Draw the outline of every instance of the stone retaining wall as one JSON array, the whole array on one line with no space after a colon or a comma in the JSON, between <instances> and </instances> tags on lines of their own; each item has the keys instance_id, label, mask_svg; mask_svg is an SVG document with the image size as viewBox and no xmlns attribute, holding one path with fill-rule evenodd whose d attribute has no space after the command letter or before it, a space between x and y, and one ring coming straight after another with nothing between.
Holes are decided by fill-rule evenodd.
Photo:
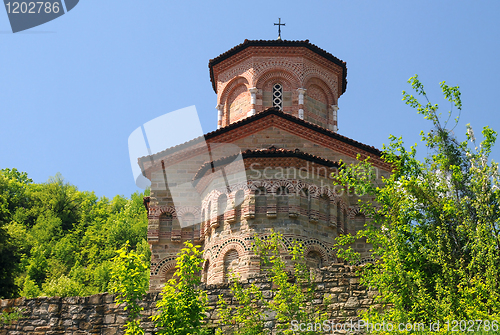
<instances>
[{"instance_id":1,"label":"stone retaining wall","mask_svg":"<svg viewBox=\"0 0 500 335\"><path fill-rule=\"evenodd\" d=\"M17 307L23 310L23 318L13 322L0 328L0 335L50 335L69 334L76 335L93 334L112 335L124 333L123 326L126 321L126 314L123 310L123 306L117 306L114 302L114 295L104 293L85 297L43 297L31 299L22 298L7 300L0 300L0 311L10 311ZM375 292L367 290L359 285L359 279L354 272L354 267L338 264L334 264L317 271L316 277L316 287L315 298L312 303L321 306L335 323L351 320L357 320L359 313L372 305ZM206 286L210 306L208 314L210 318L209 327L216 327L218 323L218 317L215 308L220 293L230 298L228 284ZM147 335L155 334L152 322L148 318L154 313L156 301L160 298L159 293L148 293L141 304L144 308L142 324ZM257 284L263 292L265 297L272 297L271 283L263 277L254 277L245 282L244 286L253 283ZM276 324L274 317L270 315L266 321L265 326L275 330ZM325 298L330 299L330 303L325 305Z\"/></svg>"}]
</instances>

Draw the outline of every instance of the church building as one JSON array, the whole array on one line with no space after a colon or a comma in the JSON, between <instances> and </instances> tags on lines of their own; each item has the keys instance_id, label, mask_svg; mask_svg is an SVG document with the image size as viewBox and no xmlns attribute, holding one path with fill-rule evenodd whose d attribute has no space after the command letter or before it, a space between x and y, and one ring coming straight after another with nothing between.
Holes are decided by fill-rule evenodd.
<instances>
[{"instance_id":1,"label":"church building","mask_svg":"<svg viewBox=\"0 0 500 335\"><path fill-rule=\"evenodd\" d=\"M377 149L339 134L339 100L347 86L347 70L346 63L308 41L248 40L209 61L210 80L217 97L216 111L217 129L199 138L139 159L144 176L151 181L151 196L144 201L148 210L148 241L152 249L150 291L158 291L174 272L176 255L187 240L202 246L204 261L201 280L208 284L226 283L231 270L246 278L260 271L259 259L253 254L252 243L255 235L265 238L272 230L282 233L286 249L294 240L302 243L309 266L319 268L338 261L332 249L336 237L342 234L353 234L364 226L366 218L359 211L357 195L344 191L333 183L333 177L339 168L339 161L354 163L358 154L363 159L369 156L380 177L389 175L391 167L381 159L381 152ZM174 164L176 173L187 172L198 197L186 206L175 206L170 189L157 186L165 179L165 171ZM370 257L368 244L360 243L354 246L366 259ZM196 156L204 144L218 154ZM238 158L244 174L231 171L231 164ZM340 113L342 119L355 116L354 112L346 111Z\"/></svg>"}]
</instances>

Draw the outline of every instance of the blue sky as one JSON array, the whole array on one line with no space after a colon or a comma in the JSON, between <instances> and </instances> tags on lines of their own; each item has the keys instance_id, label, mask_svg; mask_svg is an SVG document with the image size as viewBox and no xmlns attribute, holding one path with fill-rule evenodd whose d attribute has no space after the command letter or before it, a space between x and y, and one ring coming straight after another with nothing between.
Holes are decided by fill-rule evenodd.
<instances>
[{"instance_id":1,"label":"blue sky","mask_svg":"<svg viewBox=\"0 0 500 335\"><path fill-rule=\"evenodd\" d=\"M43 182L58 172L81 190L95 191L98 196L129 195L136 191L128 156L127 139L133 130L153 118L190 105L196 105L205 133L216 129L216 97L209 80L208 61L247 39L276 39L278 30L272 25L280 17L286 25L282 30L283 40L308 40L348 63L348 89L339 100L339 133L378 148L388 141L389 134L402 135L408 146L419 141L419 130L428 130L430 125L401 101L401 91L410 87L405 80L418 73L432 100L441 104L444 114L450 106L441 99L439 82L445 80L451 85L459 85L462 91L463 107L461 122L454 132L463 140L466 123L471 123L477 135L486 124L500 131L497 100L500 71L500 1L494 1L243 1L106 1L82 0L72 11L53 21L24 32L12 34L6 12L0 10L0 168L16 168L27 173L36 182ZM496 146L492 158L500 160L500 146ZM427 151L422 147L421 158Z\"/></svg>"}]
</instances>

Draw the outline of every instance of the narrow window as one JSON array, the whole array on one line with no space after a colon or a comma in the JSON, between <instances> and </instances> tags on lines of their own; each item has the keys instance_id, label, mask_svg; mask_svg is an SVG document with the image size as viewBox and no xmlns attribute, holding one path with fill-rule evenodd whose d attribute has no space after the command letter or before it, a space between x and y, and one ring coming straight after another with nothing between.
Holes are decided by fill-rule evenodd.
<instances>
[{"instance_id":1,"label":"narrow window","mask_svg":"<svg viewBox=\"0 0 500 335\"><path fill-rule=\"evenodd\" d=\"M277 190L277 212L280 213L288 213L289 208L288 203L288 197L289 191L284 185Z\"/></svg>"},{"instance_id":2,"label":"narrow window","mask_svg":"<svg viewBox=\"0 0 500 335\"><path fill-rule=\"evenodd\" d=\"M309 218L310 208L310 196L308 191L306 188L302 188L300 192L300 214L305 216L308 218Z\"/></svg>"},{"instance_id":3,"label":"narrow window","mask_svg":"<svg viewBox=\"0 0 500 335\"><path fill-rule=\"evenodd\" d=\"M172 214L168 213L165 213L160 216L159 229L159 238L161 239L170 238L172 230L173 220Z\"/></svg>"},{"instance_id":4,"label":"narrow window","mask_svg":"<svg viewBox=\"0 0 500 335\"><path fill-rule=\"evenodd\" d=\"M243 201L244 201L244 192L241 190L240 190L236 193L235 198L235 220L236 222L240 222L242 213L241 213Z\"/></svg>"},{"instance_id":5,"label":"narrow window","mask_svg":"<svg viewBox=\"0 0 500 335\"><path fill-rule=\"evenodd\" d=\"M322 267L323 266L322 262L322 258L320 253L316 251L310 251L306 256L306 263L309 268L313 268L318 269Z\"/></svg>"},{"instance_id":6,"label":"narrow window","mask_svg":"<svg viewBox=\"0 0 500 335\"><path fill-rule=\"evenodd\" d=\"M320 198L320 215L319 219L327 224L329 223L330 219L329 217L330 213L330 200L328 196L329 195L323 194Z\"/></svg>"},{"instance_id":7,"label":"narrow window","mask_svg":"<svg viewBox=\"0 0 500 335\"><path fill-rule=\"evenodd\" d=\"M208 258L205 262L204 267L204 269L202 273L202 282L206 284L208 284L208 280L209 276L208 277L209 268L210 264Z\"/></svg>"},{"instance_id":8,"label":"narrow window","mask_svg":"<svg viewBox=\"0 0 500 335\"><path fill-rule=\"evenodd\" d=\"M218 225L220 226L222 225L223 226L225 215L226 210L227 206L227 197L225 194L221 194L218 199L218 208L217 217Z\"/></svg>"},{"instance_id":9,"label":"narrow window","mask_svg":"<svg viewBox=\"0 0 500 335\"><path fill-rule=\"evenodd\" d=\"M352 222L353 229L356 233L357 232L361 230L364 229L365 222L366 220L364 214L360 213L358 213L351 222Z\"/></svg>"},{"instance_id":10,"label":"narrow window","mask_svg":"<svg viewBox=\"0 0 500 335\"><path fill-rule=\"evenodd\" d=\"M278 107L281 111L283 108L283 88L281 84L277 83L273 85L273 107Z\"/></svg>"},{"instance_id":11,"label":"narrow window","mask_svg":"<svg viewBox=\"0 0 500 335\"><path fill-rule=\"evenodd\" d=\"M233 250L228 251L226 255L224 257L224 264L223 273L224 281L225 283L229 282L229 278L231 277L231 273L237 274L236 273L238 268L239 258L238 252L236 250L232 249Z\"/></svg>"},{"instance_id":12,"label":"narrow window","mask_svg":"<svg viewBox=\"0 0 500 335\"><path fill-rule=\"evenodd\" d=\"M267 212L267 208L266 189L262 187L256 190L255 195L255 202L256 214L266 214Z\"/></svg>"}]
</instances>

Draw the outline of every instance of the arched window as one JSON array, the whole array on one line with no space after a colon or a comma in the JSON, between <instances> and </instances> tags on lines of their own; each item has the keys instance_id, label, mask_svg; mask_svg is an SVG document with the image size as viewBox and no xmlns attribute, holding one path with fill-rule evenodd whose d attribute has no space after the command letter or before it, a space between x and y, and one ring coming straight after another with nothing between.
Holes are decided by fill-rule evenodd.
<instances>
[{"instance_id":1,"label":"arched window","mask_svg":"<svg viewBox=\"0 0 500 335\"><path fill-rule=\"evenodd\" d=\"M285 186L281 186L283 187L278 188L276 193L277 199L277 213L288 213L289 207L288 200L289 190Z\"/></svg>"},{"instance_id":2,"label":"arched window","mask_svg":"<svg viewBox=\"0 0 500 335\"><path fill-rule=\"evenodd\" d=\"M160 216L159 221L159 238L161 239L166 238L170 238L171 233L172 231L173 219L172 214L168 213L165 213Z\"/></svg>"},{"instance_id":3,"label":"arched window","mask_svg":"<svg viewBox=\"0 0 500 335\"><path fill-rule=\"evenodd\" d=\"M230 277L231 272L232 273L236 273L237 271L238 266L239 262L239 257L238 252L234 249L232 249L226 253L224 257L224 268L223 270L224 282L227 283Z\"/></svg>"},{"instance_id":4,"label":"arched window","mask_svg":"<svg viewBox=\"0 0 500 335\"><path fill-rule=\"evenodd\" d=\"M328 196L329 195L324 194L320 196L319 201L319 220L323 221L327 224L329 223L330 219L330 200Z\"/></svg>"},{"instance_id":5,"label":"arched window","mask_svg":"<svg viewBox=\"0 0 500 335\"><path fill-rule=\"evenodd\" d=\"M167 281L174 278L174 275L176 271L176 268L174 268L170 269L170 270L166 272L165 276L165 280Z\"/></svg>"},{"instance_id":6,"label":"arched window","mask_svg":"<svg viewBox=\"0 0 500 335\"><path fill-rule=\"evenodd\" d=\"M354 228L354 232L358 232L360 230L364 229L365 221L365 215L361 213L357 213L352 222L353 228Z\"/></svg>"},{"instance_id":7,"label":"arched window","mask_svg":"<svg viewBox=\"0 0 500 335\"><path fill-rule=\"evenodd\" d=\"M263 187L261 187L256 190L255 197L255 208L256 214L266 214L267 212L267 208L266 189Z\"/></svg>"},{"instance_id":8,"label":"arched window","mask_svg":"<svg viewBox=\"0 0 500 335\"><path fill-rule=\"evenodd\" d=\"M208 275L210 264L209 260L207 259L205 262L202 275L202 282L206 284L208 284Z\"/></svg>"},{"instance_id":9,"label":"arched window","mask_svg":"<svg viewBox=\"0 0 500 335\"><path fill-rule=\"evenodd\" d=\"M309 216L310 210L310 206L311 198L309 192L306 188L304 188L300 190L300 213L308 218Z\"/></svg>"},{"instance_id":10,"label":"arched window","mask_svg":"<svg viewBox=\"0 0 500 335\"><path fill-rule=\"evenodd\" d=\"M281 111L283 108L283 88L281 84L279 83L277 83L273 85L273 97L272 95L273 101L273 107L278 107Z\"/></svg>"},{"instance_id":11,"label":"arched window","mask_svg":"<svg viewBox=\"0 0 500 335\"><path fill-rule=\"evenodd\" d=\"M313 251L315 250L308 252L308 254L306 256L306 263L309 268L314 268L318 269L322 267L323 265L321 254L317 251Z\"/></svg>"},{"instance_id":12,"label":"arched window","mask_svg":"<svg viewBox=\"0 0 500 335\"><path fill-rule=\"evenodd\" d=\"M227 206L227 197L225 194L221 194L218 199L217 218L218 224L219 226L223 226L225 214Z\"/></svg>"},{"instance_id":13,"label":"arched window","mask_svg":"<svg viewBox=\"0 0 500 335\"><path fill-rule=\"evenodd\" d=\"M241 213L242 206L244 199L244 193L242 190L238 190L235 196L235 221L237 222L241 221L241 219L242 211Z\"/></svg>"},{"instance_id":14,"label":"arched window","mask_svg":"<svg viewBox=\"0 0 500 335\"><path fill-rule=\"evenodd\" d=\"M195 228L193 227L194 223L194 215L191 213L184 213L182 217L182 227L185 228Z\"/></svg>"}]
</instances>

